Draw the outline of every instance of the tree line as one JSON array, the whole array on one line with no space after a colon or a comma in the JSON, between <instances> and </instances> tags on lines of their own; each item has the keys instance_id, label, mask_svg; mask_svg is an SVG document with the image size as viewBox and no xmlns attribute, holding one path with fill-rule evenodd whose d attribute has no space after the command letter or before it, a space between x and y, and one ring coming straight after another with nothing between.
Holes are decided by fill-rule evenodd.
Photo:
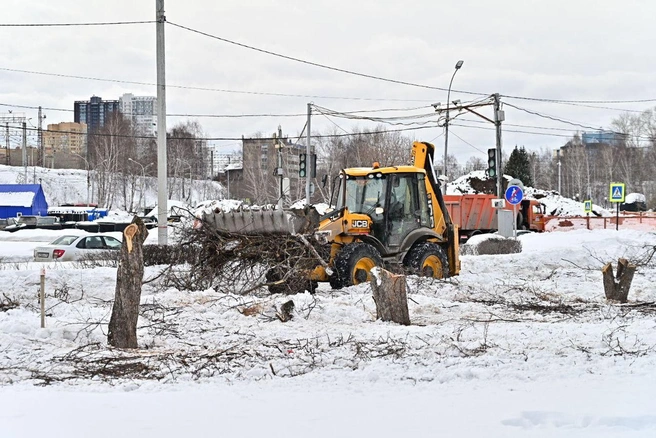
<instances>
[{"instance_id":1,"label":"tree line","mask_svg":"<svg viewBox=\"0 0 656 438\"><path fill-rule=\"evenodd\" d=\"M653 167L656 162L656 108L642 112L621 114L611 122L612 130L617 134L613 140L584 144L581 133L576 132L558 148L545 147L529 152L522 146L515 146L512 151L506 146L503 158L504 173L520 179L527 185L540 189L558 191L564 196L575 199L591 199L602 206L607 200L610 182L624 182L628 193L637 192L646 195L648 208L656 208L656 185ZM137 205L142 176L156 176L157 148L155 138L139 138L130 122L116 113L96 135L89 134L87 166L92 170L96 183L94 201L105 206L114 206L120 196L121 208L132 209ZM409 164L412 138L397 132L385 132L383 125L372 128L356 128L352 135L345 136L335 128L313 138L313 150L317 155L317 171L312 202L328 202L333 188L333 181L340 169L348 167L370 166L377 161L381 166ZM211 176L210 157L199 122L189 121L174 126L167 134L169 197L186 200L191 198L190 182ZM232 180L231 197L246 198L255 204L277 203L279 195L280 176L274 173L277 166L275 155L268 151L269 160L264 160L261 149L254 160L259 164L244 166L239 178ZM291 181L287 202L303 199L305 195L304 179L298 177L298 161L287 155L282 158L284 171ZM461 165L454 155L448 155L446 166L450 181L471 171L487 169L484 157L473 156ZM436 154L435 165L440 172L444 166L442 154ZM250 138L260 138L262 134L255 134ZM320 183L325 175L326 184ZM304 139L299 139L304 149Z\"/></svg>"},{"instance_id":2,"label":"tree line","mask_svg":"<svg viewBox=\"0 0 656 438\"><path fill-rule=\"evenodd\" d=\"M157 143L154 137L140 136L130 120L115 112L98 131L89 134L87 145L87 158L79 157L90 172L90 182L94 191L92 196L94 203L109 208L115 207L134 212L143 202L144 192L155 187L156 181L152 177L157 176ZM200 124L194 121L188 121L174 126L167 134L167 150L168 198L192 203L194 191L201 191L196 196L206 199L220 196L210 184L200 182L197 180L207 180L211 173L210 154Z\"/></svg>"}]
</instances>

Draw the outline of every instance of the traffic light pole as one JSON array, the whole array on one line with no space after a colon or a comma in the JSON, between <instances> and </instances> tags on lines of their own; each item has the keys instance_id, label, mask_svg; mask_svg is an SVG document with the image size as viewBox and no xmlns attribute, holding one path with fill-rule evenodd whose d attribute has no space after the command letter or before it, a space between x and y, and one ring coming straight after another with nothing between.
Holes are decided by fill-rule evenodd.
<instances>
[{"instance_id":1,"label":"traffic light pole","mask_svg":"<svg viewBox=\"0 0 656 438\"><path fill-rule=\"evenodd\" d=\"M307 129L306 152L306 199L306 205L310 205L310 173L308 167L307 169L308 162L311 156L311 126L312 104L308 102L307 107Z\"/></svg>"},{"instance_id":2,"label":"traffic light pole","mask_svg":"<svg viewBox=\"0 0 656 438\"><path fill-rule=\"evenodd\" d=\"M493 94L494 104L494 122L496 130L496 147L497 169L497 196L499 199L503 199L502 177L503 173L501 164L502 158L502 138L501 123L505 118L504 112L501 109L500 97L498 93Z\"/></svg>"}]
</instances>

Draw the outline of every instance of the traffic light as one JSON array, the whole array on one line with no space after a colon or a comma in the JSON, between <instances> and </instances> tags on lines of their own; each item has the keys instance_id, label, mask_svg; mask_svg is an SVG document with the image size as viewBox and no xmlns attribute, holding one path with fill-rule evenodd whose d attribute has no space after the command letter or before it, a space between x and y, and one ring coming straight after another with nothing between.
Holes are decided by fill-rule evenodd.
<instances>
[{"instance_id":1,"label":"traffic light","mask_svg":"<svg viewBox=\"0 0 656 438\"><path fill-rule=\"evenodd\" d=\"M498 172L497 170L496 149L494 148L490 148L492 149L488 149L488 162L487 175L492 178L496 178Z\"/></svg>"},{"instance_id":2,"label":"traffic light","mask_svg":"<svg viewBox=\"0 0 656 438\"><path fill-rule=\"evenodd\" d=\"M314 153L312 153L311 155L310 174L311 178L316 178L317 157L318 156Z\"/></svg>"},{"instance_id":3,"label":"traffic light","mask_svg":"<svg viewBox=\"0 0 656 438\"><path fill-rule=\"evenodd\" d=\"M300 155L299 153L299 177L304 178L302 177L306 177L307 173L307 156L305 153L301 153Z\"/></svg>"}]
</instances>

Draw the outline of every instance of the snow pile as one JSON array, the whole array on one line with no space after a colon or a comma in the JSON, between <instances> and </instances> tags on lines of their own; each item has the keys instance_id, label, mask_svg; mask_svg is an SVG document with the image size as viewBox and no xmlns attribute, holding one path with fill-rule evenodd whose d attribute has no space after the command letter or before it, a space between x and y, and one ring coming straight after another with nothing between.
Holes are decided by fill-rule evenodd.
<instances>
[{"instance_id":1,"label":"snow pile","mask_svg":"<svg viewBox=\"0 0 656 438\"><path fill-rule=\"evenodd\" d=\"M229 199L225 199L223 200L209 200L201 202L194 207L194 216L200 218L205 213L209 214L213 212L227 212L239 210L243 206L243 202L241 201Z\"/></svg>"},{"instance_id":2,"label":"snow pile","mask_svg":"<svg viewBox=\"0 0 656 438\"><path fill-rule=\"evenodd\" d=\"M638 193L630 193L626 195L625 199L625 203L629 204L634 203L646 203L646 198L644 194Z\"/></svg>"},{"instance_id":3,"label":"snow pile","mask_svg":"<svg viewBox=\"0 0 656 438\"><path fill-rule=\"evenodd\" d=\"M0 206L25 207L31 207L35 194L31 192L5 192L0 194Z\"/></svg>"},{"instance_id":4,"label":"snow pile","mask_svg":"<svg viewBox=\"0 0 656 438\"><path fill-rule=\"evenodd\" d=\"M505 254L519 253L522 249L521 240L513 238L507 238L497 234L478 234L469 238L465 244L461 245L461 255L482 255Z\"/></svg>"},{"instance_id":5,"label":"snow pile","mask_svg":"<svg viewBox=\"0 0 656 438\"><path fill-rule=\"evenodd\" d=\"M191 208L188 204L182 201L168 199L167 204L167 214L170 216L183 216L187 215ZM145 216L148 217L158 217L158 205L156 204L154 208L149 211Z\"/></svg>"},{"instance_id":6,"label":"snow pile","mask_svg":"<svg viewBox=\"0 0 656 438\"><path fill-rule=\"evenodd\" d=\"M548 191L526 186L525 189L524 197L530 199L534 199L545 205L546 215L557 216L585 216L584 203L562 196L556 191ZM473 171L468 174L458 178L447 185L446 195L476 194L481 193L493 194L495 189L495 180L487 177L484 171ZM599 216L611 216L614 214L600 206L593 204L592 209L594 215ZM504 174L505 181L509 181L513 178Z\"/></svg>"}]
</instances>

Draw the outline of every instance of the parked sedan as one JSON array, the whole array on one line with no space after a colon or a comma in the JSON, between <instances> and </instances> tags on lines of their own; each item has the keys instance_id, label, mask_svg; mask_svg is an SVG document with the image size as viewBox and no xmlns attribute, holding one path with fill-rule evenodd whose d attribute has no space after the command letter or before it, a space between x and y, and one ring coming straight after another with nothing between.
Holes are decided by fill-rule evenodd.
<instances>
[{"instance_id":1,"label":"parked sedan","mask_svg":"<svg viewBox=\"0 0 656 438\"><path fill-rule=\"evenodd\" d=\"M99 254L103 251L114 250L119 250L121 246L121 242L117 239L108 235L98 234L92 235L76 236L70 235L62 236L47 245L36 247L34 250L34 261L42 262L59 261L73 261L80 260L90 255Z\"/></svg>"}]
</instances>

